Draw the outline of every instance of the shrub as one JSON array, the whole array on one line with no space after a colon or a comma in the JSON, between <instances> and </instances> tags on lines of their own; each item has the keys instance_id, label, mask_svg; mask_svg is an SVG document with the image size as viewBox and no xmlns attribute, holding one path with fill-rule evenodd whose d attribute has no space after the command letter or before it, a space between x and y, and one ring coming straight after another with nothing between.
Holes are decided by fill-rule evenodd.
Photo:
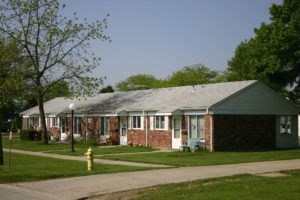
<instances>
[{"instance_id":1,"label":"shrub","mask_svg":"<svg viewBox=\"0 0 300 200\"><path fill-rule=\"evenodd\" d=\"M34 140L38 141L36 140L41 140L42 132L43 131L33 130L21 130L20 133L20 139L23 140L29 140L34 141Z\"/></svg>"},{"instance_id":2,"label":"shrub","mask_svg":"<svg viewBox=\"0 0 300 200\"><path fill-rule=\"evenodd\" d=\"M91 139L86 142L91 146L98 146L99 144L97 140L95 139Z\"/></svg>"}]
</instances>

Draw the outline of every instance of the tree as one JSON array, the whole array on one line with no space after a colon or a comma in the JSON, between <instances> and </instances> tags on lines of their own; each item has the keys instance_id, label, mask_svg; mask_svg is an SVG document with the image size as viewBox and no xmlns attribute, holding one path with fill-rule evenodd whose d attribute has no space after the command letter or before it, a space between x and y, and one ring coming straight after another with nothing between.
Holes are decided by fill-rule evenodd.
<instances>
[{"instance_id":1,"label":"tree","mask_svg":"<svg viewBox=\"0 0 300 200\"><path fill-rule=\"evenodd\" d=\"M155 88L160 88L180 86L211 83L227 81L226 80L222 73L212 70L211 70L203 65L199 64L197 65L187 66L182 69L175 72L166 79L156 79L153 75L143 74L135 75L131 76L124 81L119 82L116 86L119 91L126 91L139 90Z\"/></svg>"},{"instance_id":2,"label":"tree","mask_svg":"<svg viewBox=\"0 0 300 200\"><path fill-rule=\"evenodd\" d=\"M135 75L131 76L124 81L122 81L116 84L116 88L120 91L126 91L141 90L145 89L156 88L157 87L156 83L159 81L152 75L144 74L137 74L139 75Z\"/></svg>"},{"instance_id":3,"label":"tree","mask_svg":"<svg viewBox=\"0 0 300 200\"><path fill-rule=\"evenodd\" d=\"M257 79L262 81L274 89L280 91L288 96L290 100L295 101L300 98L300 88L299 84L300 72L300 0L284 0L282 5L273 5L270 7L271 23L262 23L260 27L254 30L255 36L248 40L244 41L236 48L234 57L229 62L229 67L227 71L227 76L229 80L238 80ZM286 86L290 86L288 90Z\"/></svg>"},{"instance_id":4,"label":"tree","mask_svg":"<svg viewBox=\"0 0 300 200\"><path fill-rule=\"evenodd\" d=\"M113 93L114 91L113 87L111 85L107 85L109 86L103 87L100 91L100 93Z\"/></svg>"},{"instance_id":5,"label":"tree","mask_svg":"<svg viewBox=\"0 0 300 200\"><path fill-rule=\"evenodd\" d=\"M70 97L72 96L72 92L69 85L66 81L62 80L60 81L55 83L49 90L45 95L45 101L47 101L54 98L59 97Z\"/></svg>"},{"instance_id":6,"label":"tree","mask_svg":"<svg viewBox=\"0 0 300 200\"><path fill-rule=\"evenodd\" d=\"M0 107L5 104L10 103L12 100L19 99L23 96L24 92L24 90L26 87L26 82L20 74L18 70L17 71L17 67L22 61L19 50L15 42L15 41L10 40L5 42L2 38L0 41L0 78L1 76L0 83Z\"/></svg>"},{"instance_id":7,"label":"tree","mask_svg":"<svg viewBox=\"0 0 300 200\"><path fill-rule=\"evenodd\" d=\"M0 6L0 32L3 37L16 41L24 60L23 64L18 66L18 70L26 80L30 82L31 88L27 88L32 91L38 103L43 133L42 142L48 144L48 138L45 120L45 114L43 105L44 99L49 90L57 83L63 80L69 82L74 95L98 93L95 91L101 83L102 85L102 78L97 78L89 77L91 71L99 65L100 59L88 51L90 44L90 40L100 39L109 41L109 37L104 34L104 30L108 27L106 18L101 21L98 20L92 23L88 23L86 19L80 21L75 12L72 18L66 18L58 13L64 9L65 5L61 5L59 0L5 0Z\"/></svg>"},{"instance_id":8,"label":"tree","mask_svg":"<svg viewBox=\"0 0 300 200\"><path fill-rule=\"evenodd\" d=\"M215 82L217 81L220 74L216 71L212 71L208 68L203 65L199 64L197 65L187 66L182 69L175 72L169 77L167 81L169 86L179 86L190 85L203 84Z\"/></svg>"},{"instance_id":9,"label":"tree","mask_svg":"<svg viewBox=\"0 0 300 200\"><path fill-rule=\"evenodd\" d=\"M3 158L2 137L1 132L6 129L7 131L8 125L7 120L13 116L14 112L12 108L14 104L14 99L19 99L23 96L24 92L24 88L26 87L26 83L20 75L16 69L17 66L22 60L19 54L19 50L15 42L11 40L6 41L0 38L0 93L0 165L4 163Z\"/></svg>"}]
</instances>

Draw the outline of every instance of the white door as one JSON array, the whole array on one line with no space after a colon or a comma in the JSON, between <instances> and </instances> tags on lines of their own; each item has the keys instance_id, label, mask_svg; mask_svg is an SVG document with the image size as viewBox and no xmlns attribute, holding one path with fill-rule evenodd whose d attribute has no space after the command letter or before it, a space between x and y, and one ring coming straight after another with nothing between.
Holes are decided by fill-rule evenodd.
<instances>
[{"instance_id":1,"label":"white door","mask_svg":"<svg viewBox=\"0 0 300 200\"><path fill-rule=\"evenodd\" d=\"M173 122L172 139L172 149L180 149L178 148L182 145L181 143L182 139L181 136L181 118L179 117L175 117L173 118Z\"/></svg>"},{"instance_id":2,"label":"white door","mask_svg":"<svg viewBox=\"0 0 300 200\"><path fill-rule=\"evenodd\" d=\"M59 118L61 119L60 123L61 129L61 140L64 141L67 139L66 126L66 118L64 117Z\"/></svg>"},{"instance_id":3,"label":"white door","mask_svg":"<svg viewBox=\"0 0 300 200\"><path fill-rule=\"evenodd\" d=\"M127 145L127 117L120 117L120 145Z\"/></svg>"}]
</instances>

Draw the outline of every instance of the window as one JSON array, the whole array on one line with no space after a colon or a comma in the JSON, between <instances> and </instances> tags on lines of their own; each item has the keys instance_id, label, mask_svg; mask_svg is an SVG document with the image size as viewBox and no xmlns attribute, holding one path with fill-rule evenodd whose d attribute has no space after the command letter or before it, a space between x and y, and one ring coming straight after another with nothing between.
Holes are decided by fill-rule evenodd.
<instances>
[{"instance_id":1,"label":"window","mask_svg":"<svg viewBox=\"0 0 300 200\"><path fill-rule=\"evenodd\" d=\"M52 117L51 120L51 127L58 127L58 121L57 117Z\"/></svg>"},{"instance_id":2,"label":"window","mask_svg":"<svg viewBox=\"0 0 300 200\"><path fill-rule=\"evenodd\" d=\"M106 117L100 117L100 135L109 135L109 119Z\"/></svg>"},{"instance_id":3,"label":"window","mask_svg":"<svg viewBox=\"0 0 300 200\"><path fill-rule=\"evenodd\" d=\"M290 134L292 133L291 128L291 116L280 116L280 133L283 134Z\"/></svg>"},{"instance_id":4,"label":"window","mask_svg":"<svg viewBox=\"0 0 300 200\"><path fill-rule=\"evenodd\" d=\"M156 116L155 125L156 129L165 129L165 117L163 116Z\"/></svg>"},{"instance_id":5,"label":"window","mask_svg":"<svg viewBox=\"0 0 300 200\"><path fill-rule=\"evenodd\" d=\"M34 127L33 126L33 122L32 118L28 118L29 122L28 123L28 129L33 129Z\"/></svg>"},{"instance_id":6,"label":"window","mask_svg":"<svg viewBox=\"0 0 300 200\"><path fill-rule=\"evenodd\" d=\"M190 138L199 139L197 138L201 139L204 139L204 117L202 116L190 116L190 123L189 128Z\"/></svg>"},{"instance_id":7,"label":"window","mask_svg":"<svg viewBox=\"0 0 300 200\"><path fill-rule=\"evenodd\" d=\"M141 117L139 116L133 116L132 119L132 128L135 129L140 129L141 127Z\"/></svg>"},{"instance_id":8,"label":"window","mask_svg":"<svg viewBox=\"0 0 300 200\"><path fill-rule=\"evenodd\" d=\"M34 118L34 127L35 129L39 128L39 118Z\"/></svg>"},{"instance_id":9,"label":"window","mask_svg":"<svg viewBox=\"0 0 300 200\"><path fill-rule=\"evenodd\" d=\"M74 123L73 128L74 126L74 132L72 133L76 134L80 134L81 130L81 118L79 117L74 117Z\"/></svg>"}]
</instances>

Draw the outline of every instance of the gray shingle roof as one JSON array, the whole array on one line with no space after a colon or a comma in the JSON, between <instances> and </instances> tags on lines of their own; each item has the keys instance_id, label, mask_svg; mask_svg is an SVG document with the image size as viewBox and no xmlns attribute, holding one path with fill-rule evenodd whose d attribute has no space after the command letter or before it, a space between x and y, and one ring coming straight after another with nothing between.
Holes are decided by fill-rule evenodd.
<instances>
[{"instance_id":1,"label":"gray shingle roof","mask_svg":"<svg viewBox=\"0 0 300 200\"><path fill-rule=\"evenodd\" d=\"M100 94L93 97L86 97L70 99L61 97L50 100L44 104L45 113L56 115L69 112L68 106L72 101L77 105L76 113L105 113L116 114L123 111L153 111L165 113L169 113L176 110L201 109L207 109L211 106L256 82L256 81L251 80L249 81L244 81L209 84L190 86L175 87L158 89L143 90L139 91L110 93ZM37 106L20 113L23 115L37 115L39 112Z\"/></svg>"}]
</instances>

